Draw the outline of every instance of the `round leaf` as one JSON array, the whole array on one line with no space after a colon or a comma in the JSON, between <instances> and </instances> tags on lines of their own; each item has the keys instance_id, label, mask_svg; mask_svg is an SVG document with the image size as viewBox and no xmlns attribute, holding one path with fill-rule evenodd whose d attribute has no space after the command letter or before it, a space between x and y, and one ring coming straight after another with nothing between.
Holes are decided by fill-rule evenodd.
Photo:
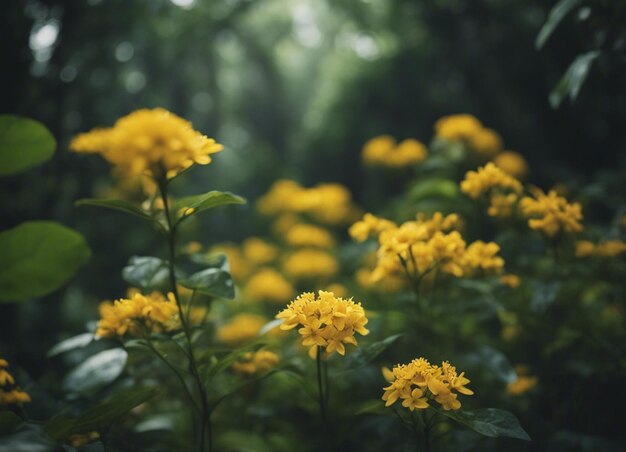
<instances>
[{"instance_id":1,"label":"round leaf","mask_svg":"<svg viewBox=\"0 0 626 452\"><path fill-rule=\"evenodd\" d=\"M54 153L56 142L49 130L42 124L34 120L10 115L0 115L0 175L11 175L24 171L40 164L50 159Z\"/></svg>"},{"instance_id":2,"label":"round leaf","mask_svg":"<svg viewBox=\"0 0 626 452\"><path fill-rule=\"evenodd\" d=\"M66 283L82 265L86 263L90 257L91 252L83 236L78 233L55 222L43 221L26 222L12 229L0 233L0 255L3 259L3 270L0 274L0 302L18 301L42 296L52 292Z\"/></svg>"}]
</instances>

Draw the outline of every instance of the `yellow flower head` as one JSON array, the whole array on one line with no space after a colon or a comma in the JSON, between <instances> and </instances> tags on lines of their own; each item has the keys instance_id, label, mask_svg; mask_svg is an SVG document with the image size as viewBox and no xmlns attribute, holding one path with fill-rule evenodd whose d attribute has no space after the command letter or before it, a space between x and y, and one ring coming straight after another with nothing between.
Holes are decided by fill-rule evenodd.
<instances>
[{"instance_id":1,"label":"yellow flower head","mask_svg":"<svg viewBox=\"0 0 626 452\"><path fill-rule=\"evenodd\" d=\"M583 228L581 222L583 217L580 203L568 203L566 199L560 196L555 191L550 191L547 195L540 189L535 187L530 189L533 197L524 197L520 202L520 209L522 213L528 220L528 224L531 229L537 230L542 232L548 236L553 237L562 232L569 233L581 232Z\"/></svg>"},{"instance_id":2,"label":"yellow flower head","mask_svg":"<svg viewBox=\"0 0 626 452\"><path fill-rule=\"evenodd\" d=\"M280 360L279 356L275 353L271 351L262 349L255 352L249 352L243 355L241 359L232 364L231 368L232 368L234 372L242 375L249 376L263 374L272 369L275 368Z\"/></svg>"},{"instance_id":3,"label":"yellow flower head","mask_svg":"<svg viewBox=\"0 0 626 452\"><path fill-rule=\"evenodd\" d=\"M468 140L479 131L483 128L481 122L473 116L466 114L456 114L440 118L435 124L435 133L438 138L454 141Z\"/></svg>"},{"instance_id":4,"label":"yellow flower head","mask_svg":"<svg viewBox=\"0 0 626 452\"><path fill-rule=\"evenodd\" d=\"M486 158L491 158L499 152L501 151L503 146L501 137L495 130L487 128L481 128L473 133L469 138L469 143L472 149L479 155Z\"/></svg>"},{"instance_id":5,"label":"yellow flower head","mask_svg":"<svg viewBox=\"0 0 626 452\"><path fill-rule=\"evenodd\" d=\"M473 391L465 386L471 381L465 377L463 372L457 375L456 368L446 361L441 366L431 365L425 358L418 358L407 364L398 364L391 370L384 368L383 374L389 385L384 388L383 400L386 406L391 406L399 400L403 401L401 405L412 411L416 409L427 409L430 405L430 401L434 400L442 406L444 410L457 410L462 407L457 394L472 395Z\"/></svg>"},{"instance_id":6,"label":"yellow flower head","mask_svg":"<svg viewBox=\"0 0 626 452\"><path fill-rule=\"evenodd\" d=\"M20 405L31 401L29 394L15 387L15 380L12 374L8 371L9 363L4 359L0 359L0 406L16 405Z\"/></svg>"},{"instance_id":7,"label":"yellow flower head","mask_svg":"<svg viewBox=\"0 0 626 452\"><path fill-rule=\"evenodd\" d=\"M291 246L298 247L309 246L323 248L332 248L336 242L328 230L318 226L303 223L301 224L296 224L289 229L285 237L286 243Z\"/></svg>"},{"instance_id":8,"label":"yellow flower head","mask_svg":"<svg viewBox=\"0 0 626 452\"><path fill-rule=\"evenodd\" d=\"M242 244L242 252L244 258L255 265L262 265L271 262L277 258L279 251L277 247L258 237L248 237Z\"/></svg>"},{"instance_id":9,"label":"yellow flower head","mask_svg":"<svg viewBox=\"0 0 626 452\"><path fill-rule=\"evenodd\" d=\"M498 167L515 178L522 180L528 175L529 169L528 164L522 155L513 151L504 151L495 156L493 163Z\"/></svg>"},{"instance_id":10,"label":"yellow flower head","mask_svg":"<svg viewBox=\"0 0 626 452\"><path fill-rule=\"evenodd\" d=\"M96 336L104 337L124 336L128 333L135 335L141 335L143 329L153 332L159 332L175 330L180 326L179 312L173 293L168 293L167 298L159 292L154 292L149 295L144 295L138 292L130 293L129 298L117 300L113 303L106 301L100 304L100 319L97 327Z\"/></svg>"},{"instance_id":11,"label":"yellow flower head","mask_svg":"<svg viewBox=\"0 0 626 452\"><path fill-rule=\"evenodd\" d=\"M493 189L497 189L508 192L512 192L517 194L521 194L523 190L522 184L517 180L490 162L476 171L468 171L460 186L462 191L470 197L476 199L485 193Z\"/></svg>"},{"instance_id":12,"label":"yellow flower head","mask_svg":"<svg viewBox=\"0 0 626 452\"><path fill-rule=\"evenodd\" d=\"M378 235L384 230L397 228L397 225L393 222L383 218L379 218L367 212L362 219L351 226L349 230L350 235L356 242L364 242L371 235Z\"/></svg>"},{"instance_id":13,"label":"yellow flower head","mask_svg":"<svg viewBox=\"0 0 626 452\"><path fill-rule=\"evenodd\" d=\"M217 333L217 338L222 342L232 347L238 347L252 341L257 338L261 329L267 322L265 318L258 315L246 313L241 313L236 315L227 323L218 328Z\"/></svg>"},{"instance_id":14,"label":"yellow flower head","mask_svg":"<svg viewBox=\"0 0 626 452\"><path fill-rule=\"evenodd\" d=\"M362 152L362 158L365 163L374 166L381 166L393 168L400 168L418 164L425 160L428 154L427 148L420 142L414 139L407 139L396 145L396 140L389 136L385 135L370 139L365 145Z\"/></svg>"},{"instance_id":15,"label":"yellow flower head","mask_svg":"<svg viewBox=\"0 0 626 452\"><path fill-rule=\"evenodd\" d=\"M500 249L499 245L494 242L487 243L480 241L476 241L468 246L463 257L463 265L465 270L464 274L470 274L476 270L480 270L485 273L492 274L501 272L504 266L504 259L498 255Z\"/></svg>"},{"instance_id":16,"label":"yellow flower head","mask_svg":"<svg viewBox=\"0 0 626 452\"><path fill-rule=\"evenodd\" d=\"M291 283L284 278L279 272L271 268L262 268L249 279L244 290L245 297L252 300L266 301L276 303L284 303L289 300L295 295L295 291Z\"/></svg>"},{"instance_id":17,"label":"yellow flower head","mask_svg":"<svg viewBox=\"0 0 626 452\"><path fill-rule=\"evenodd\" d=\"M356 303L351 299L338 298L331 292L319 291L317 297L312 293L304 293L299 296L284 309L277 314L275 318L284 320L280 327L283 330L289 330L300 326L298 331L302 338L301 342L303 346L309 347L309 357L316 359L318 347L324 348L327 356L332 355L335 351L341 355L345 354L345 344L357 345L355 333L366 335L370 332L364 326L369 322L360 303Z\"/></svg>"},{"instance_id":18,"label":"yellow flower head","mask_svg":"<svg viewBox=\"0 0 626 452\"><path fill-rule=\"evenodd\" d=\"M76 136L70 144L70 149L76 152L99 153L122 173L130 176L134 175L147 174L155 178L165 177L172 178L195 163L203 165L211 163L211 154L221 151L224 146L194 130L189 122L162 108L141 109L119 119L112 128L98 129Z\"/></svg>"},{"instance_id":19,"label":"yellow flower head","mask_svg":"<svg viewBox=\"0 0 626 452\"><path fill-rule=\"evenodd\" d=\"M301 280L325 279L336 275L339 270L339 264L336 258L328 252L313 248L305 248L291 253L284 261L282 265L284 273L292 277Z\"/></svg>"},{"instance_id":20,"label":"yellow flower head","mask_svg":"<svg viewBox=\"0 0 626 452\"><path fill-rule=\"evenodd\" d=\"M490 205L488 209L488 215L493 217L508 218L512 216L515 210L515 207L519 199L518 195L514 193L503 194L501 193L493 193L490 198Z\"/></svg>"},{"instance_id":21,"label":"yellow flower head","mask_svg":"<svg viewBox=\"0 0 626 452\"><path fill-rule=\"evenodd\" d=\"M626 252L626 244L624 241L617 239L600 242L596 244L589 241L576 241L576 257L586 257L590 256L599 257L615 257Z\"/></svg>"}]
</instances>

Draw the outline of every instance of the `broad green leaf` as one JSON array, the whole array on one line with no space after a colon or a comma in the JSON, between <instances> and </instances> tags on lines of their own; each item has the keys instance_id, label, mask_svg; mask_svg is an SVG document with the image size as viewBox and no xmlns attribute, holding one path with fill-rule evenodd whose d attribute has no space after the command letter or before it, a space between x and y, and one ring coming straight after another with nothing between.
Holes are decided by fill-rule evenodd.
<instances>
[{"instance_id":1,"label":"broad green leaf","mask_svg":"<svg viewBox=\"0 0 626 452\"><path fill-rule=\"evenodd\" d=\"M468 370L472 369L479 370L486 370L491 375L506 383L511 383L517 379L517 373L506 356L500 351L488 346L482 346L478 351L467 355L463 356L462 360L463 368Z\"/></svg>"},{"instance_id":2,"label":"broad green leaf","mask_svg":"<svg viewBox=\"0 0 626 452\"><path fill-rule=\"evenodd\" d=\"M557 108L568 95L572 102L575 101L589 73L592 64L600 55L601 51L590 51L577 57L571 64L557 85L549 95L549 100L552 107Z\"/></svg>"},{"instance_id":3,"label":"broad green leaf","mask_svg":"<svg viewBox=\"0 0 626 452\"><path fill-rule=\"evenodd\" d=\"M226 255L222 253L218 253L214 254L195 254L190 257L191 262L202 266L202 268L217 268L226 271L230 271L228 260Z\"/></svg>"},{"instance_id":4,"label":"broad green leaf","mask_svg":"<svg viewBox=\"0 0 626 452\"><path fill-rule=\"evenodd\" d=\"M23 420L21 418L11 411L2 411L0 414L0 435L2 436L7 435L15 431L23 424Z\"/></svg>"},{"instance_id":5,"label":"broad green leaf","mask_svg":"<svg viewBox=\"0 0 626 452\"><path fill-rule=\"evenodd\" d=\"M158 392L157 388L143 387L132 387L120 391L84 412L80 417L70 417L62 415L50 419L45 425L45 431L53 438L57 440L61 440L75 433L83 433L93 431L101 431L106 429L112 424L120 419L132 409L137 406L155 396Z\"/></svg>"},{"instance_id":6,"label":"broad green leaf","mask_svg":"<svg viewBox=\"0 0 626 452\"><path fill-rule=\"evenodd\" d=\"M132 256L127 266L123 268L122 273L123 279L132 286L145 290L155 290L157 289L166 290L170 289L169 280L169 271L167 263L159 258L146 256Z\"/></svg>"},{"instance_id":7,"label":"broad green leaf","mask_svg":"<svg viewBox=\"0 0 626 452\"><path fill-rule=\"evenodd\" d=\"M353 370L361 368L365 366L371 362L390 346L393 343L401 337L401 334L396 334L388 337L380 341L376 342L364 347L360 347L353 353L347 357L345 366L347 370Z\"/></svg>"},{"instance_id":8,"label":"broad green leaf","mask_svg":"<svg viewBox=\"0 0 626 452\"><path fill-rule=\"evenodd\" d=\"M566 15L570 13L576 7L581 4L582 0L561 0L552 8L545 23L538 34L535 43L535 47L540 50L545 44L556 28Z\"/></svg>"},{"instance_id":9,"label":"broad green leaf","mask_svg":"<svg viewBox=\"0 0 626 452\"><path fill-rule=\"evenodd\" d=\"M113 348L98 353L90 357L71 371L65 378L63 382L63 389L68 392L81 393L87 392L104 386L110 383L119 377L123 371L127 360L127 352L121 348Z\"/></svg>"},{"instance_id":10,"label":"broad green leaf","mask_svg":"<svg viewBox=\"0 0 626 452\"><path fill-rule=\"evenodd\" d=\"M101 207L121 211L135 216L148 221L156 223L160 226L160 223L147 212L130 202L119 199L94 199L91 198L87 199L82 199L75 202L75 206L88 206Z\"/></svg>"},{"instance_id":11,"label":"broad green leaf","mask_svg":"<svg viewBox=\"0 0 626 452\"><path fill-rule=\"evenodd\" d=\"M493 408L488 408L471 411L453 411L437 410L442 414L468 427L472 430L485 436L492 437L506 437L520 439L530 441L531 439L519 423L518 419L511 413L507 411Z\"/></svg>"},{"instance_id":12,"label":"broad green leaf","mask_svg":"<svg viewBox=\"0 0 626 452\"><path fill-rule=\"evenodd\" d=\"M94 335L91 333L84 333L79 335L71 337L62 341L58 343L48 351L47 356L49 358L66 352L77 348L81 348L86 346L94 340Z\"/></svg>"},{"instance_id":13,"label":"broad green leaf","mask_svg":"<svg viewBox=\"0 0 626 452\"><path fill-rule=\"evenodd\" d=\"M77 232L54 222L46 221L24 222L12 229L0 233L0 255L2 259L3 267L0 273L0 302L19 301L42 296L50 293L67 283L77 270L89 260L91 252L83 236Z\"/></svg>"},{"instance_id":14,"label":"broad green leaf","mask_svg":"<svg viewBox=\"0 0 626 452\"><path fill-rule=\"evenodd\" d=\"M213 296L220 298L231 299L235 298L235 289L231 276L228 272L215 268L209 268L193 274L187 278L179 281L179 284L189 289L196 290L201 293Z\"/></svg>"},{"instance_id":15,"label":"broad green leaf","mask_svg":"<svg viewBox=\"0 0 626 452\"><path fill-rule=\"evenodd\" d=\"M11 115L0 115L0 175L12 175L26 170L43 163L52 157L56 148L56 141L47 128L42 124L34 120Z\"/></svg>"},{"instance_id":16,"label":"broad green leaf","mask_svg":"<svg viewBox=\"0 0 626 452\"><path fill-rule=\"evenodd\" d=\"M447 198L453 198L457 197L459 192L458 188L458 184L451 180L447 179L435 178L437 179L429 179L418 182L412 186L409 193L409 197L413 202L434 197Z\"/></svg>"},{"instance_id":17,"label":"broad green leaf","mask_svg":"<svg viewBox=\"0 0 626 452\"><path fill-rule=\"evenodd\" d=\"M228 192L212 191L204 194L185 197L178 200L173 205L172 210L175 217L175 223L177 223L182 219L192 216L206 210L221 206L233 204L246 204L246 199Z\"/></svg>"}]
</instances>

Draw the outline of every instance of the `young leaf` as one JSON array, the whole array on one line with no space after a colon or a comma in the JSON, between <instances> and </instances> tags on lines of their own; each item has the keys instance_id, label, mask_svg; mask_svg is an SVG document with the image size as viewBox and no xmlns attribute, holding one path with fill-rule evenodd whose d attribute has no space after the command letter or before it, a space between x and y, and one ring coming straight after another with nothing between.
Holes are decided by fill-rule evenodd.
<instances>
[{"instance_id":1,"label":"young leaf","mask_svg":"<svg viewBox=\"0 0 626 452\"><path fill-rule=\"evenodd\" d=\"M380 341L376 342L364 347L360 347L353 353L348 356L346 360L346 370L353 370L361 368L365 366L371 362L397 340L403 335L397 334L388 337Z\"/></svg>"},{"instance_id":2,"label":"young leaf","mask_svg":"<svg viewBox=\"0 0 626 452\"><path fill-rule=\"evenodd\" d=\"M26 170L43 163L52 157L56 148L56 141L47 128L42 124L34 120L11 115L0 115L0 176L12 175Z\"/></svg>"},{"instance_id":3,"label":"young leaf","mask_svg":"<svg viewBox=\"0 0 626 452\"><path fill-rule=\"evenodd\" d=\"M466 426L472 430L485 436L492 437L506 437L530 441L531 439L519 423L518 419L511 413L507 411L493 408L489 408L470 411L452 411L438 410L438 412Z\"/></svg>"},{"instance_id":4,"label":"young leaf","mask_svg":"<svg viewBox=\"0 0 626 452\"><path fill-rule=\"evenodd\" d=\"M132 286L146 290L164 289L169 286L169 270L166 262L156 257L142 256L132 256L127 266L123 268L122 273L123 279Z\"/></svg>"},{"instance_id":5,"label":"young leaf","mask_svg":"<svg viewBox=\"0 0 626 452\"><path fill-rule=\"evenodd\" d=\"M582 0L561 0L552 8L546 21L536 38L535 45L536 49L541 49L545 44L556 28L566 15L580 4Z\"/></svg>"},{"instance_id":6,"label":"young leaf","mask_svg":"<svg viewBox=\"0 0 626 452\"><path fill-rule=\"evenodd\" d=\"M62 341L58 343L48 351L47 356L49 358L66 352L77 348L81 348L86 346L94 340L94 335L91 333L84 333L79 335L71 337Z\"/></svg>"},{"instance_id":7,"label":"young leaf","mask_svg":"<svg viewBox=\"0 0 626 452\"><path fill-rule=\"evenodd\" d=\"M118 199L82 199L75 202L75 206L90 206L101 207L121 211L135 216L148 221L156 223L160 226L159 222L145 211L139 207L127 201Z\"/></svg>"},{"instance_id":8,"label":"young leaf","mask_svg":"<svg viewBox=\"0 0 626 452\"><path fill-rule=\"evenodd\" d=\"M568 95L573 103L576 99L589 73L592 64L600 55L601 51L590 51L577 57L570 65L561 79L549 96L549 102L553 108L557 108Z\"/></svg>"},{"instance_id":9,"label":"young leaf","mask_svg":"<svg viewBox=\"0 0 626 452\"><path fill-rule=\"evenodd\" d=\"M175 216L175 224L184 218L191 216L206 210L221 206L233 204L245 204L246 200L243 198L228 192L213 191L199 195L195 195L182 198L175 202L172 208Z\"/></svg>"},{"instance_id":10,"label":"young leaf","mask_svg":"<svg viewBox=\"0 0 626 452\"><path fill-rule=\"evenodd\" d=\"M0 256L2 256L3 268L0 274L0 302L17 301L43 296L63 286L74 274L79 268L87 262L91 255L91 251L87 245L84 237L77 232L54 222L46 221L24 222L12 229L0 233Z\"/></svg>"},{"instance_id":11,"label":"young leaf","mask_svg":"<svg viewBox=\"0 0 626 452\"><path fill-rule=\"evenodd\" d=\"M90 357L71 371L65 378L63 382L63 390L75 393L84 393L104 386L110 383L119 377L123 371L127 360L127 352L121 348L113 348L98 353Z\"/></svg>"},{"instance_id":12,"label":"young leaf","mask_svg":"<svg viewBox=\"0 0 626 452\"><path fill-rule=\"evenodd\" d=\"M209 268L193 274L187 278L179 281L182 286L202 293L220 298L231 299L235 298L235 289L231 276L228 272L215 268Z\"/></svg>"}]
</instances>

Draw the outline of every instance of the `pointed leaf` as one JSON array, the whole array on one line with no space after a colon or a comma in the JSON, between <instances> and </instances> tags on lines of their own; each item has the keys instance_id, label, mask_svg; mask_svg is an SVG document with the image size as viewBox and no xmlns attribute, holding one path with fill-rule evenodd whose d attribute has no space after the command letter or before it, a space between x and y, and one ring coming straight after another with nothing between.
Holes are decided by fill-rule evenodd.
<instances>
[{"instance_id":1,"label":"pointed leaf","mask_svg":"<svg viewBox=\"0 0 626 452\"><path fill-rule=\"evenodd\" d=\"M158 290L156 289L167 290L169 287L169 271L167 263L159 258L147 256L134 256L130 258L129 263L122 271L122 276L124 280L132 286L145 290Z\"/></svg>"},{"instance_id":2,"label":"pointed leaf","mask_svg":"<svg viewBox=\"0 0 626 452\"><path fill-rule=\"evenodd\" d=\"M86 346L94 340L94 335L91 333L84 333L79 335L71 337L62 341L58 343L48 351L47 356L49 358L66 352L77 348L81 348Z\"/></svg>"},{"instance_id":3,"label":"pointed leaf","mask_svg":"<svg viewBox=\"0 0 626 452\"><path fill-rule=\"evenodd\" d=\"M353 370L361 368L365 366L371 362L388 348L388 347L402 336L401 334L397 334L388 337L380 341L376 342L364 347L360 347L353 353L347 357L345 366L347 370Z\"/></svg>"},{"instance_id":4,"label":"pointed leaf","mask_svg":"<svg viewBox=\"0 0 626 452\"><path fill-rule=\"evenodd\" d=\"M518 419L511 413L507 411L493 408L488 408L471 411L453 411L437 410L442 414L468 427L472 430L485 436L492 437L506 437L520 439L530 441L531 439L519 423Z\"/></svg>"},{"instance_id":5,"label":"pointed leaf","mask_svg":"<svg viewBox=\"0 0 626 452\"><path fill-rule=\"evenodd\" d=\"M24 222L12 229L0 233L0 256L2 256L3 268L0 274L0 302L19 301L42 296L52 292L67 283L77 270L89 260L91 252L83 236L77 232L54 222L46 221Z\"/></svg>"},{"instance_id":6,"label":"pointed leaf","mask_svg":"<svg viewBox=\"0 0 626 452\"><path fill-rule=\"evenodd\" d=\"M34 120L11 115L0 115L0 176L16 174L41 164L52 157L56 148L56 141L48 129L42 124Z\"/></svg>"},{"instance_id":7,"label":"pointed leaf","mask_svg":"<svg viewBox=\"0 0 626 452\"><path fill-rule=\"evenodd\" d=\"M172 210L175 216L175 223L177 223L182 219L192 216L206 210L221 206L233 204L246 204L246 199L228 192L212 191L204 194L185 197L180 199L174 203Z\"/></svg>"},{"instance_id":8,"label":"pointed leaf","mask_svg":"<svg viewBox=\"0 0 626 452\"><path fill-rule=\"evenodd\" d=\"M553 108L557 108L568 95L573 103L576 99L589 73L592 64L600 55L601 51L590 51L577 57L571 64L555 88L550 94L549 99L550 103Z\"/></svg>"},{"instance_id":9,"label":"pointed leaf","mask_svg":"<svg viewBox=\"0 0 626 452\"><path fill-rule=\"evenodd\" d=\"M582 0L561 0L552 8L545 23L538 34L535 43L535 47L540 50L545 44L556 28L567 14L569 13L580 4L581 4Z\"/></svg>"},{"instance_id":10,"label":"pointed leaf","mask_svg":"<svg viewBox=\"0 0 626 452\"><path fill-rule=\"evenodd\" d=\"M213 296L220 298L231 299L235 298L235 289L231 276L228 272L215 268L209 268L193 274L187 278L179 281L181 285L189 289L195 290L201 293Z\"/></svg>"},{"instance_id":11,"label":"pointed leaf","mask_svg":"<svg viewBox=\"0 0 626 452\"><path fill-rule=\"evenodd\" d=\"M132 203L121 199L94 199L91 198L87 199L82 199L75 202L75 206L90 206L101 207L121 211L160 225L156 219L149 215L149 213Z\"/></svg>"}]
</instances>

